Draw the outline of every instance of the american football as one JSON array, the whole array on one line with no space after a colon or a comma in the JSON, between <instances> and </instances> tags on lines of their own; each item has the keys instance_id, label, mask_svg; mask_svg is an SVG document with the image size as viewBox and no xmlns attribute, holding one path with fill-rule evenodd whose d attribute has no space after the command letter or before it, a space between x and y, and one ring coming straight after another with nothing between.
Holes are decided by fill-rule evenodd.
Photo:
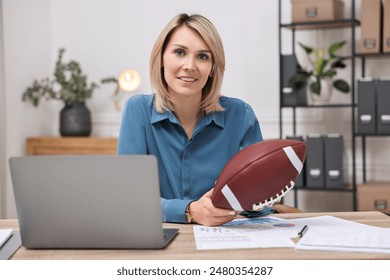
<instances>
[{"instance_id":1,"label":"american football","mask_svg":"<svg viewBox=\"0 0 390 280\"><path fill-rule=\"evenodd\" d=\"M304 161L306 156L306 144L300 141L283 139L273 139L271 140L266 140L251 145L242 150L230 159L221 172L215 184L212 196L212 202L216 207L230 209L238 211L256 211L260 210L265 206L271 206L275 203L280 201L285 194L294 187L294 182L302 170Z\"/></svg>"}]
</instances>

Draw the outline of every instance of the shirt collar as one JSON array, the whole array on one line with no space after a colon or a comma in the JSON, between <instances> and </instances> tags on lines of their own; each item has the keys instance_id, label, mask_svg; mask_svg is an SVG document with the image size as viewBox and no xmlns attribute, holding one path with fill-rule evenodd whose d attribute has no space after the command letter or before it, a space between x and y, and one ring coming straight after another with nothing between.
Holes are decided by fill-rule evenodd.
<instances>
[{"instance_id":1,"label":"shirt collar","mask_svg":"<svg viewBox=\"0 0 390 280\"><path fill-rule=\"evenodd\" d=\"M218 112L214 112L206 116L205 119L208 120L208 123L211 123L212 120L214 123L222 128L224 128L224 112L222 111Z\"/></svg>"},{"instance_id":2,"label":"shirt collar","mask_svg":"<svg viewBox=\"0 0 390 280\"><path fill-rule=\"evenodd\" d=\"M173 123L179 123L179 122L175 116L171 111L166 111L162 113L158 113L155 109L153 106L151 120L151 124L154 124L162 121L168 119ZM220 112L214 112L204 117L204 118L201 120L207 124L211 123L213 121L214 123L222 128L224 128L224 112L222 111Z\"/></svg>"},{"instance_id":3,"label":"shirt collar","mask_svg":"<svg viewBox=\"0 0 390 280\"><path fill-rule=\"evenodd\" d=\"M168 119L172 122L174 123L178 123L178 121L174 114L170 111L166 111L162 113L158 113L153 106L152 111L151 120L151 124L152 124Z\"/></svg>"}]
</instances>

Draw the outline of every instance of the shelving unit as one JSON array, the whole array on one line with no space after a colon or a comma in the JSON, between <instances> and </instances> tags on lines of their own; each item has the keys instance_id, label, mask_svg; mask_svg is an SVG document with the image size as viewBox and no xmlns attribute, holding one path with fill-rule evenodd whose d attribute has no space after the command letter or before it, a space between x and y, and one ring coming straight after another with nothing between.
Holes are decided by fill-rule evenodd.
<instances>
[{"instance_id":1,"label":"shelving unit","mask_svg":"<svg viewBox=\"0 0 390 280\"><path fill-rule=\"evenodd\" d=\"M298 208L298 203L297 192L301 190L329 192L328 191L352 193L353 205L353 210L358 210L357 199L357 192L358 188L357 184L356 159L356 140L361 138L362 178L363 185L358 185L364 187L365 191L376 185L380 184L382 190L390 188L390 182L368 182L367 178L366 161L367 138L375 138L390 137L390 134L362 134L357 131L357 93L355 88L357 79L356 74L356 61L360 58L361 69L361 73L360 77L364 78L366 75L366 60L385 59L390 59L390 52L374 53L358 53L356 50L356 29L360 26L360 22L356 18L355 10L356 12L355 0L349 0L351 5L350 18L330 21L304 22L282 23L282 2L287 0L279 0L279 49L280 83L279 130L280 138L284 137L283 124L283 113L284 109L289 108L292 112L292 131L293 135L297 135L297 125L296 110L315 110L320 108L328 110L350 110L351 116L351 125L350 129L351 143L351 177L350 184L343 189L321 188L316 188L308 186L294 188L294 205ZM282 100L282 47L283 43L282 30L289 30L292 34L292 53L295 54L295 48L296 42L295 33L303 30L308 31L330 30L349 29L350 33L351 47L349 51L351 64L351 72L350 81L351 89L349 102L341 104L315 105L284 106ZM383 194L379 192L379 198L383 199ZM390 209L387 207L385 213L390 213ZM389 195L388 190L386 192L387 198ZM378 210L380 208L371 210Z\"/></svg>"},{"instance_id":2,"label":"shelving unit","mask_svg":"<svg viewBox=\"0 0 390 280\"><path fill-rule=\"evenodd\" d=\"M305 22L283 23L282 20L282 0L279 0L279 16L279 65L282 70L282 43L283 45L282 30L285 29L292 31L292 53L295 54L295 43L296 45L295 33L304 30L313 30L313 32L320 30L333 29L350 29L350 33L351 47L350 51L351 61L351 75L350 80L351 90L350 95L351 97L349 102L345 104L312 105L298 106L284 106L282 102L282 71L280 71L280 103L279 118L280 138L284 138L283 129L283 110L289 107L292 111L292 132L295 136L297 131L296 126L297 126L296 111L298 110L323 108L331 110L340 109L349 109L351 114L351 130L350 128L351 140L352 173L351 184L349 187L341 189L323 188L315 188L307 186L301 188L297 187L294 188L294 201L295 207L298 207L297 191L302 190L317 191L321 191L325 192L329 191L346 192L351 192L353 199L353 206L354 210L357 210L357 195L356 172L356 154L355 113L356 104L355 81L355 62L357 55L355 47L356 37L356 27L360 25L360 22L356 19L355 12L355 1L351 0L351 18L345 19L327 21ZM361 55L360 56L363 60L365 56Z\"/></svg>"}]
</instances>

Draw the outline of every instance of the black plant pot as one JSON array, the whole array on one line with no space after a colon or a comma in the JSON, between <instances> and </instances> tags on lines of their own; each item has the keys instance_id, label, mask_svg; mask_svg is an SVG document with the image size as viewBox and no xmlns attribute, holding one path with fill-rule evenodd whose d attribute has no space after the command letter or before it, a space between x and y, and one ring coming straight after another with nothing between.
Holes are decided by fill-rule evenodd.
<instances>
[{"instance_id":1,"label":"black plant pot","mask_svg":"<svg viewBox=\"0 0 390 280\"><path fill-rule=\"evenodd\" d=\"M70 105L67 105L61 110L60 115L60 134L63 136L89 136L91 133L91 115L89 110L86 106L84 102L76 102Z\"/></svg>"}]
</instances>

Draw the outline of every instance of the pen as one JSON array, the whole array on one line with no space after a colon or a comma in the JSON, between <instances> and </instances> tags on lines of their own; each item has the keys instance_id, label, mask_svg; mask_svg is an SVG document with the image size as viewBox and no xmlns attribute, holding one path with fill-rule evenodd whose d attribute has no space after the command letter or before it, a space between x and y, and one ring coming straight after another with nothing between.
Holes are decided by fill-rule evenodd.
<instances>
[{"instance_id":1,"label":"pen","mask_svg":"<svg viewBox=\"0 0 390 280\"><path fill-rule=\"evenodd\" d=\"M300 238L303 237L303 236L306 232L308 230L308 226L306 224L302 229L298 234L298 235Z\"/></svg>"}]
</instances>

